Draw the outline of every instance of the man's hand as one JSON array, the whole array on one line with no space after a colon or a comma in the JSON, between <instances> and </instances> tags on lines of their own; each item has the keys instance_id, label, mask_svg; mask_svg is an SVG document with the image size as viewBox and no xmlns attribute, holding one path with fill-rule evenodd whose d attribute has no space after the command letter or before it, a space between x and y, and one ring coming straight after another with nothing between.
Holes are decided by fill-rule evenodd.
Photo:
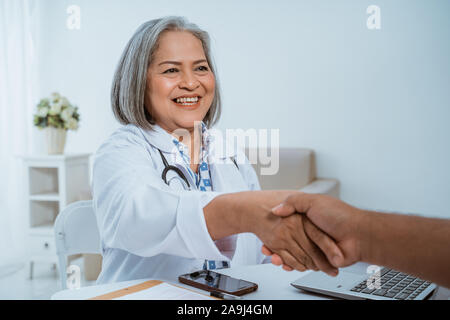
<instances>
[{"instance_id":1,"label":"man's hand","mask_svg":"<svg viewBox=\"0 0 450 320\"><path fill-rule=\"evenodd\" d=\"M305 271L306 269L319 270L323 271L332 276L338 275L338 270L329 263L327 258L321 250L325 250L343 258L343 254L335 242L327 235L317 228L304 216L299 214L289 215L285 217L278 217L269 213L262 223L257 235L269 250L274 253L289 266L300 271ZM307 229L310 234L314 234L318 245L312 242L305 233Z\"/></svg>"},{"instance_id":2,"label":"man's hand","mask_svg":"<svg viewBox=\"0 0 450 320\"><path fill-rule=\"evenodd\" d=\"M297 216L301 213L306 214L311 223L305 222L304 227L307 235L325 254L331 264L335 267L344 267L361 260L361 250L359 242L358 224L365 214L361 214L359 209L353 207L335 198L323 195L313 194L305 194L300 192L291 195L282 203L278 206L272 209L273 214L280 217ZM286 270L291 270L293 266L286 260L269 246L266 243L262 250L265 255L272 255L272 263L277 265L284 264L283 268ZM324 233L328 235L335 240L337 244L342 251L344 255L338 255L328 247L323 245L323 241Z\"/></svg>"}]
</instances>

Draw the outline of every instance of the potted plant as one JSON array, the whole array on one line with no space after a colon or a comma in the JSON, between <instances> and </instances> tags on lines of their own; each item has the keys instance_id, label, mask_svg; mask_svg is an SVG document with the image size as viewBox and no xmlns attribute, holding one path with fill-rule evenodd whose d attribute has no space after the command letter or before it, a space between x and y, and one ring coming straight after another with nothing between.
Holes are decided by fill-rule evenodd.
<instances>
[{"instance_id":1,"label":"potted plant","mask_svg":"<svg viewBox=\"0 0 450 320\"><path fill-rule=\"evenodd\" d=\"M47 148L48 154L63 154L65 145L67 130L77 130L79 126L79 122L80 116L78 112L78 107L72 105L67 98L60 95L60 94L56 92L51 94L50 98L41 99L37 107L37 112L34 116L34 125L46 131Z\"/></svg>"}]
</instances>

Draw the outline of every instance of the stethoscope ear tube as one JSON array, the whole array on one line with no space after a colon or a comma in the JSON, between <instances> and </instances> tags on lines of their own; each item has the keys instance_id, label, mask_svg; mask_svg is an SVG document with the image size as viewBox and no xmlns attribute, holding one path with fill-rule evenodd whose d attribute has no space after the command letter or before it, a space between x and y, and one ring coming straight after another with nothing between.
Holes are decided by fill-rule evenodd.
<instances>
[{"instance_id":1,"label":"stethoscope ear tube","mask_svg":"<svg viewBox=\"0 0 450 320\"><path fill-rule=\"evenodd\" d=\"M175 171L180 178L185 182L189 189L191 187L188 181L185 176L180 169L174 166L170 165L169 165L165 167L162 173L162 178L165 183L169 185L169 184L167 181L167 175L170 170L171 170Z\"/></svg>"},{"instance_id":2,"label":"stethoscope ear tube","mask_svg":"<svg viewBox=\"0 0 450 320\"><path fill-rule=\"evenodd\" d=\"M168 181L167 180L167 175L170 170L171 170L175 171L178 176L185 182L189 189L191 188L191 187L187 179L183 173L180 169L172 165L169 165L166 159L162 153L161 150L158 149L165 167L162 173L162 178L164 182L168 185L169 185Z\"/></svg>"}]
</instances>

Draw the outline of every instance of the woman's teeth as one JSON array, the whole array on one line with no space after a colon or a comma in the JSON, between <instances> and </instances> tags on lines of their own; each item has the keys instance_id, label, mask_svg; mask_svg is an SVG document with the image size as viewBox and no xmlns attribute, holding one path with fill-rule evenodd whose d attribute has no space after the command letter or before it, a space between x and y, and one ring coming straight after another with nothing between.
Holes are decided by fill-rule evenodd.
<instances>
[{"instance_id":1,"label":"woman's teeth","mask_svg":"<svg viewBox=\"0 0 450 320\"><path fill-rule=\"evenodd\" d=\"M199 99L199 97L193 97L191 98L177 98L175 99L176 103L184 105L193 105L197 103Z\"/></svg>"}]
</instances>

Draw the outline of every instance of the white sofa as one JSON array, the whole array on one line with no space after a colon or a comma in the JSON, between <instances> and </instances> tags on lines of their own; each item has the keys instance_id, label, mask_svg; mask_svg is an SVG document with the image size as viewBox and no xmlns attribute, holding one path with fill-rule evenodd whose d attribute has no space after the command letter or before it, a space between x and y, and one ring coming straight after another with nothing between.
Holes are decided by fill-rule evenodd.
<instances>
[{"instance_id":1,"label":"white sofa","mask_svg":"<svg viewBox=\"0 0 450 320\"><path fill-rule=\"evenodd\" d=\"M273 175L265 175L261 174L261 167L269 167L260 164L258 155L258 163L252 163L255 169L259 179L262 190L286 189L299 190L306 193L313 193L326 194L334 197L339 198L339 182L335 179L317 178L316 173L315 158L313 150L304 148L279 148L279 169L277 173ZM246 149L247 157L251 160L251 154L258 154L259 150L251 149Z\"/></svg>"}]
</instances>

